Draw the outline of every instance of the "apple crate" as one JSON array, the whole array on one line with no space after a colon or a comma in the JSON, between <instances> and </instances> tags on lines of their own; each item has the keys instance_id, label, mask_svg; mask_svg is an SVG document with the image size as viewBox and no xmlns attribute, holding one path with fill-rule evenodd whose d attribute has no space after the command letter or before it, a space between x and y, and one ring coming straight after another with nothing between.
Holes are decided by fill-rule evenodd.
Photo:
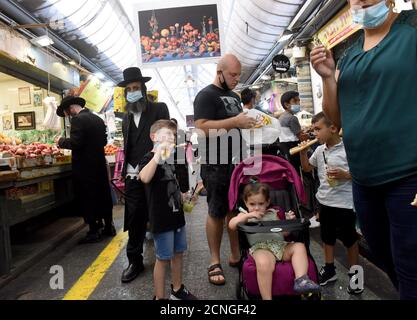
<instances>
[{"instance_id":1,"label":"apple crate","mask_svg":"<svg viewBox=\"0 0 417 320\"><path fill-rule=\"evenodd\" d=\"M53 164L58 165L70 164L72 159L70 155L66 155L62 156L55 156L53 159Z\"/></svg>"}]
</instances>

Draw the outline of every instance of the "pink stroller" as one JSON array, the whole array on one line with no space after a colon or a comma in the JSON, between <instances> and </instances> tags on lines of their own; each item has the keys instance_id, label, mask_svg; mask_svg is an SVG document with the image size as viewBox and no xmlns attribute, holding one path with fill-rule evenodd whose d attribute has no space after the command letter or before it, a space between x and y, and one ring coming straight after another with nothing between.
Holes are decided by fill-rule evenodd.
<instances>
[{"instance_id":1,"label":"pink stroller","mask_svg":"<svg viewBox=\"0 0 417 320\"><path fill-rule=\"evenodd\" d=\"M253 233L290 232L290 236L285 240L290 241L303 242L306 246L309 257L308 277L317 283L318 273L317 267L309 251L309 220L302 217L299 205L299 199L304 203L305 195L301 179L291 164L287 161L279 157L270 155L264 155L251 158L245 163L257 163L253 161L263 161L258 174L245 175L245 171L254 165L242 163L236 167L232 175L229 192L229 209L236 211L239 206L244 207L244 203L241 197L244 186L248 183L251 176L255 175L260 182L268 184L271 189L271 203L275 208L280 207L279 214L280 221L265 221L257 223L246 223L238 226L239 240L241 255L241 261L239 269L239 278L236 289L237 299L261 299L260 292L258 287L255 260L248 254L249 245L246 234ZM274 299L281 297L288 297L301 298L293 289L295 273L290 262L277 262L273 278L273 285L272 292ZM285 212L291 210L296 214L297 220L285 221ZM321 299L321 294L311 294L308 299Z\"/></svg>"},{"instance_id":2,"label":"pink stroller","mask_svg":"<svg viewBox=\"0 0 417 320\"><path fill-rule=\"evenodd\" d=\"M119 149L116 154L116 159L114 173L113 178L111 181L111 183L116 191L118 200L121 203L123 203L123 199L125 195L124 193L125 183L119 179L122 175L122 173L124 162L124 151L123 149Z\"/></svg>"}]
</instances>

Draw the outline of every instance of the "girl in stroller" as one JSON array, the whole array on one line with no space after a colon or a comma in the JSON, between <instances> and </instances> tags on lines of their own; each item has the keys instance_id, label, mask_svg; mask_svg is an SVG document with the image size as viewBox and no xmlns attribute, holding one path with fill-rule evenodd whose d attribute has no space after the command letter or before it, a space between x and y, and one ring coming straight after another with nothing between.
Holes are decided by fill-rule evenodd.
<instances>
[{"instance_id":1,"label":"girl in stroller","mask_svg":"<svg viewBox=\"0 0 417 320\"><path fill-rule=\"evenodd\" d=\"M291 243L283 241L287 233L259 233L257 234L248 234L248 240L251 247L249 251L255 261L256 265L258 286L263 300L272 300L272 282L276 261L291 261L295 274L294 287L294 291L301 294L308 293L316 293L320 291L320 286L311 280L307 275L308 267L308 258L306 249L304 243ZM243 200L249 212L242 212L237 216L231 219L229 226L232 230L236 230L239 224L260 220L264 221L279 220L277 210L270 207L270 189L268 185L263 183L259 183L256 179L252 178L252 182L245 186L243 193ZM291 211L285 213L286 219L295 219L294 213Z\"/></svg>"}]
</instances>

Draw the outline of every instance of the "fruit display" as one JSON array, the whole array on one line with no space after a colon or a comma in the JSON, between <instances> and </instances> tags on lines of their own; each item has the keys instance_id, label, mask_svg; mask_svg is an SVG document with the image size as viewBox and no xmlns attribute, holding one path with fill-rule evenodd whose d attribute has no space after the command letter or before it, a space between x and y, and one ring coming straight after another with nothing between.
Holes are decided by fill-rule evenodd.
<instances>
[{"instance_id":1,"label":"fruit display","mask_svg":"<svg viewBox=\"0 0 417 320\"><path fill-rule=\"evenodd\" d=\"M20 144L22 143L22 140L20 138L10 137L4 134L0 133L0 145L5 144L5 145Z\"/></svg>"},{"instance_id":2,"label":"fruit display","mask_svg":"<svg viewBox=\"0 0 417 320\"><path fill-rule=\"evenodd\" d=\"M17 138L21 140L21 142L16 144L24 143L25 144L39 143L48 144L53 144L56 137L63 134L61 132L54 130L48 129L46 130L26 130L15 132L14 134Z\"/></svg>"},{"instance_id":3,"label":"fruit display","mask_svg":"<svg viewBox=\"0 0 417 320\"><path fill-rule=\"evenodd\" d=\"M45 144L37 142L27 145L22 144L16 145L0 145L0 152L6 152L10 153L13 157L36 158L42 156L62 156L63 154L57 146L53 145Z\"/></svg>"},{"instance_id":4,"label":"fruit display","mask_svg":"<svg viewBox=\"0 0 417 320\"><path fill-rule=\"evenodd\" d=\"M110 144L111 145L107 145L104 147L105 153L105 155L115 155L119 149L118 147Z\"/></svg>"},{"instance_id":5,"label":"fruit display","mask_svg":"<svg viewBox=\"0 0 417 320\"><path fill-rule=\"evenodd\" d=\"M38 193L38 184L32 184L32 185L20 187L17 188L17 187L6 190L6 196L8 200L16 200L23 196L32 195Z\"/></svg>"}]
</instances>

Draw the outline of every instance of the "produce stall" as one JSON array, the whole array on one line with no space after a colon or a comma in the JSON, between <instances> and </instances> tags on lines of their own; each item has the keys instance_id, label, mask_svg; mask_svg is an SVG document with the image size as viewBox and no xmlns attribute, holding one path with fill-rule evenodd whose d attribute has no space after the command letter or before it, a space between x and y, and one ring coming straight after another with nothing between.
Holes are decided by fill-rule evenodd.
<instances>
[{"instance_id":1,"label":"produce stall","mask_svg":"<svg viewBox=\"0 0 417 320\"><path fill-rule=\"evenodd\" d=\"M12 255L10 237L10 227L70 202L72 201L71 160L71 155L54 145L37 142L22 144L21 138L6 137L2 134L0 138L1 142L0 147L0 276L9 273L12 267Z\"/></svg>"}]
</instances>

